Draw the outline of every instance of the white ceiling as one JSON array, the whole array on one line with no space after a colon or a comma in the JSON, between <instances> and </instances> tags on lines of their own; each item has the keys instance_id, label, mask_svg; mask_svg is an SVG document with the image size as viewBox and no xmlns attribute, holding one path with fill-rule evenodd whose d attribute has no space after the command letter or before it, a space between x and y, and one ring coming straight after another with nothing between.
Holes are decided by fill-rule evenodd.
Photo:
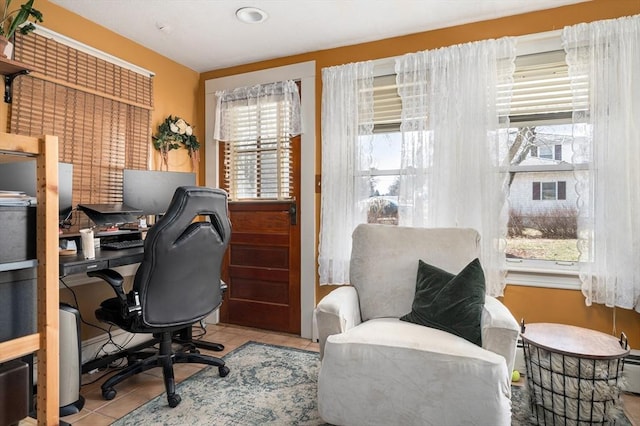
<instances>
[{"instance_id":1,"label":"white ceiling","mask_svg":"<svg viewBox=\"0 0 640 426\"><path fill-rule=\"evenodd\" d=\"M402 35L578 3L586 0L50 0L57 4L196 71L201 72L274 58L371 41ZM238 21L235 16L236 9L249 6L261 8L269 14L268 20L261 24L248 24Z\"/></svg>"}]
</instances>

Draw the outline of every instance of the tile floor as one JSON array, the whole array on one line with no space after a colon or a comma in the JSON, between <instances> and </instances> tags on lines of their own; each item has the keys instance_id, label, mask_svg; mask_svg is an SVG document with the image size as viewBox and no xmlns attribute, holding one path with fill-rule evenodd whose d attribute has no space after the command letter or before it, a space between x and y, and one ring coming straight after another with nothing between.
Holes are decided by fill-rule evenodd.
<instances>
[{"instance_id":1,"label":"tile floor","mask_svg":"<svg viewBox=\"0 0 640 426\"><path fill-rule=\"evenodd\" d=\"M83 376L83 383L95 382L82 386L81 393L85 398L85 405L80 413L60 418L74 426L97 426L108 425L160 394L164 392L161 369L153 369L128 379L118 385L116 398L111 401L106 401L102 398L100 386L105 379L97 380L103 373L97 373ZM255 341L316 351L320 350L318 344L296 336L257 329L221 324L207 326L207 331L202 340L222 343L225 347L224 352L210 352L202 349L201 352L222 356L250 340ZM640 426L640 395L634 394L624 394L623 399L625 412L634 426ZM177 364L175 368L176 381L179 382L190 376L204 367L196 364Z\"/></svg>"},{"instance_id":2,"label":"tile floor","mask_svg":"<svg viewBox=\"0 0 640 426\"><path fill-rule=\"evenodd\" d=\"M62 420L75 426L99 426L108 425L142 405L158 395L165 392L161 369L156 368L127 379L116 387L117 395L113 400L107 401L102 398L100 386L106 378L97 380L103 373L98 372L92 375L83 375L82 383L95 382L81 386L81 394L85 399L85 405L79 413L61 418ZM207 326L203 340L221 343L225 346L225 350L221 352L213 352L205 350L199 350L203 353L210 354L221 357L248 341L254 341L315 351L319 351L318 344L306 339L287 334L230 325L217 324ZM176 381L180 382L206 366L196 364L177 364L174 369ZM194 335L198 334L199 330L194 330Z\"/></svg>"}]
</instances>

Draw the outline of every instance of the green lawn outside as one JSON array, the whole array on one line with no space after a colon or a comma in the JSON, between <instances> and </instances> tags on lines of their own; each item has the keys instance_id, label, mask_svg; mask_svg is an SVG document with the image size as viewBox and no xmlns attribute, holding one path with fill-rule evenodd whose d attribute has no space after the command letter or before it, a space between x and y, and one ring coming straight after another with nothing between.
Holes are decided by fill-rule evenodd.
<instances>
[{"instance_id":1,"label":"green lawn outside","mask_svg":"<svg viewBox=\"0 0 640 426\"><path fill-rule=\"evenodd\" d=\"M518 258L547 260L560 261L577 261L579 256L576 239L561 239L525 238L519 237L517 238L507 238L507 255Z\"/></svg>"}]
</instances>

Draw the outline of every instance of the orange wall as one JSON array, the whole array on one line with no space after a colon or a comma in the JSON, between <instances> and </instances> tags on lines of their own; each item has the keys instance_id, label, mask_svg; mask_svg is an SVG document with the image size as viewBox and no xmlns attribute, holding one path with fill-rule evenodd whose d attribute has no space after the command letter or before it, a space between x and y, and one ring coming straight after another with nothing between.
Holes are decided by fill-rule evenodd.
<instances>
[{"instance_id":1,"label":"orange wall","mask_svg":"<svg viewBox=\"0 0 640 426\"><path fill-rule=\"evenodd\" d=\"M593 0L584 3L505 18L452 27L367 43L308 53L201 73L198 104L199 122L204 123L204 81L211 79L308 61L315 60L317 80L316 85L317 113L316 122L320 123L322 86L320 77L322 68L349 63L395 56L402 54L484 39L522 35L561 29L567 25L632 15L640 13L640 0ZM573 290L561 290L516 286L508 286L505 292L504 302L518 319L524 318L526 322L559 322L592 328L607 332L614 331L614 310L600 306L586 307L581 292ZM615 312L616 320L616 332L623 331L627 334L632 345L640 346L640 314L618 308ZM316 174L320 173L321 126L317 125ZM316 302L334 288L333 286L316 286ZM316 206L319 213L320 195L316 199Z\"/></svg>"},{"instance_id":2,"label":"orange wall","mask_svg":"<svg viewBox=\"0 0 640 426\"><path fill-rule=\"evenodd\" d=\"M195 126L195 133L201 142L204 136L204 120L200 121L197 112L197 100L199 88L199 73L177 63L123 37L64 9L46 0L36 0L35 7L43 13L44 19L42 26L155 73L154 82L154 109L152 115L152 132L156 132L159 124L169 115L180 116ZM83 317L86 321L97 324L94 311L102 300L115 295L109 286L101 282L74 287ZM170 152L169 164L170 170L191 171L191 162L185 150ZM8 130L9 105L0 102L0 128ZM82 340L101 334L100 330L82 325ZM60 295L61 301L74 304L74 300L68 290L61 290ZM152 148L152 169L160 169L160 158ZM151 144L151 134L149 140Z\"/></svg>"}]
</instances>

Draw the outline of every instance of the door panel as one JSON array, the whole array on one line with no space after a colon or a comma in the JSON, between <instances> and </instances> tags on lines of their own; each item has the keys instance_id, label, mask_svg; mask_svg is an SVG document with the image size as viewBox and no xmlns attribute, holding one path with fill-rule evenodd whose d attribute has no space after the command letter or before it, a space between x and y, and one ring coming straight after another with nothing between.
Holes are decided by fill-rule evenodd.
<instances>
[{"instance_id":1,"label":"door panel","mask_svg":"<svg viewBox=\"0 0 640 426\"><path fill-rule=\"evenodd\" d=\"M300 333L300 308L299 235L298 228L290 216L290 210L294 202L261 201L257 202L229 202L229 211L232 228L232 235L227 256L226 280L228 287L220 313L222 322L298 334Z\"/></svg>"}]
</instances>

